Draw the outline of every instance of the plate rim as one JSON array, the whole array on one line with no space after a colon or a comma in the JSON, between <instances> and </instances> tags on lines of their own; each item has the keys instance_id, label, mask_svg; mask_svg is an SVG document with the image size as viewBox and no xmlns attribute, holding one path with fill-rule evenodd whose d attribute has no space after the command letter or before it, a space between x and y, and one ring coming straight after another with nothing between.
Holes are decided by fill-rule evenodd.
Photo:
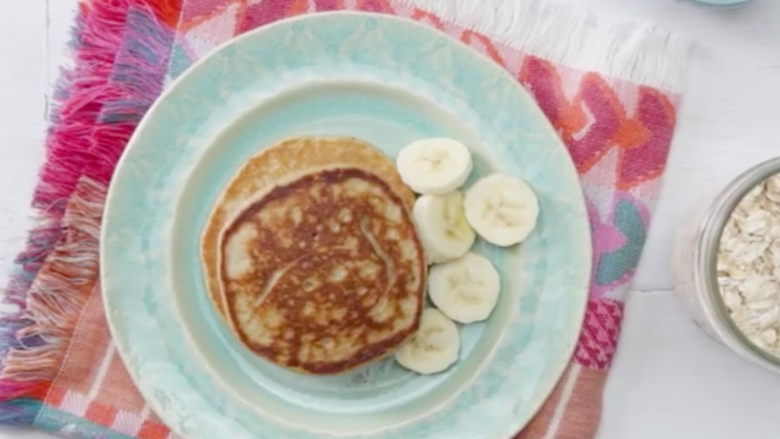
<instances>
[{"instance_id":1,"label":"plate rim","mask_svg":"<svg viewBox=\"0 0 780 439\"><path fill-rule=\"evenodd\" d=\"M215 56L233 46L295 23L323 19L355 18L360 19L374 18L380 22L394 23L401 26L411 26L444 36L450 45L467 52L485 64L491 65L492 70L508 79L520 90L524 99L530 102L529 110L537 113L545 127L554 137L559 148L566 152L568 172L575 176L579 184L579 175L565 145L544 113L527 89L502 66L486 55L470 47L465 43L436 28L421 23L411 19L390 14L349 10L339 10L304 14L275 21L231 38L218 45L193 63L164 88L146 112L128 141L116 165L106 193L100 236L100 286L110 284L106 261L106 251L109 219L114 208L118 190L115 184L115 178L130 161L132 152L153 115L162 104L176 94L179 86L188 80L195 71L212 61ZM583 233L579 235L582 259L587 265L580 269L588 274L581 279L579 302L571 308L576 308L578 335L584 324L591 282L592 260L591 230L584 194L580 191L576 196L579 210L585 221ZM558 382L563 378L577 346L577 335L567 348L567 360L559 365L554 373L555 378L543 393L547 395L532 403L531 415L526 420L514 421L500 429L499 438L509 439L525 428L552 394ZM126 366L129 348L121 342L112 313L110 289L103 287L101 291L104 311L112 340L116 346L116 352ZM172 431L181 436L187 437L177 429L180 425L166 421L166 411L139 381L134 372L128 367L128 374L135 387L149 405L160 417ZM313 437L364 437L363 435L318 433L306 429L295 431L308 433ZM444 404L410 420L416 422L444 408L455 400L459 391ZM391 431L396 427L391 427L368 434L372 437ZM273 418L265 420L287 425L284 421ZM477 374L463 389L473 384ZM499 348L498 343L492 351L493 356ZM479 373L489 366L483 364Z\"/></svg>"}]
</instances>

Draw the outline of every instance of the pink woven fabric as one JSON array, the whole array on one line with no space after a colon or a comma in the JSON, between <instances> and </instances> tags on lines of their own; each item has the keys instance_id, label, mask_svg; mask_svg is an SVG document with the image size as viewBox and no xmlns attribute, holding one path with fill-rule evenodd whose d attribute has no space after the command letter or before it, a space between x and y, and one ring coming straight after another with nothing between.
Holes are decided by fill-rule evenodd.
<instances>
[{"instance_id":1,"label":"pink woven fabric","mask_svg":"<svg viewBox=\"0 0 780 439\"><path fill-rule=\"evenodd\" d=\"M552 396L519 437L526 439L591 439L595 434L600 419L602 391L617 345L623 310L623 300L641 253L676 122L677 89L653 87L620 75L605 61L601 69L579 69L575 51L563 56L553 45L545 46L480 30L456 16L427 9L423 0L183 0L94 0L82 5L76 43L75 68L65 74L58 98L59 105L47 143L47 157L33 204L41 218L41 226L32 231L28 249L19 257L19 272L12 280L5 297L22 311L1 321L0 421L62 432L75 437L164 439L175 437L150 410L132 384L111 341L103 314L98 277L98 245L105 191L119 156L146 110L168 82L203 55L235 35L289 16L322 11L349 9L393 14L415 20L439 29L483 53L508 70L535 98L566 144L577 167L590 214L594 249L594 269L586 318L575 355ZM616 46L640 69L642 44L633 47Z\"/></svg>"}]
</instances>

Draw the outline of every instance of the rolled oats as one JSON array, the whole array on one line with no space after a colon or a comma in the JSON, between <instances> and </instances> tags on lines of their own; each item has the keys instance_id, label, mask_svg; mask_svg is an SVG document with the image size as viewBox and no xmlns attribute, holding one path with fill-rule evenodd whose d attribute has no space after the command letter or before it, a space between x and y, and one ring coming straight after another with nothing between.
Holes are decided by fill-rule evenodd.
<instances>
[{"instance_id":1,"label":"rolled oats","mask_svg":"<svg viewBox=\"0 0 780 439\"><path fill-rule=\"evenodd\" d=\"M717 258L717 277L721 295L732 320L753 344L770 353L780 356L780 281L780 175L771 177L748 193L740 202L730 216L722 232Z\"/></svg>"}]
</instances>

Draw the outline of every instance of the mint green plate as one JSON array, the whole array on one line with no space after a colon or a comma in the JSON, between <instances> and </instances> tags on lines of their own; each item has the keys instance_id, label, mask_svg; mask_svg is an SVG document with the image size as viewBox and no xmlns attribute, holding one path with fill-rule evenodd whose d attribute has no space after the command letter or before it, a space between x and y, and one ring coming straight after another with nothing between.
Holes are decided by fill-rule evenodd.
<instances>
[{"instance_id":1,"label":"mint green plate","mask_svg":"<svg viewBox=\"0 0 780 439\"><path fill-rule=\"evenodd\" d=\"M102 239L102 282L108 319L119 350L133 379L152 407L171 428L188 439L306 439L341 436L381 439L507 439L527 423L551 392L571 356L581 325L587 296L591 259L590 232L577 175L568 153L535 103L510 75L484 57L433 29L389 16L349 13L328 13L287 20L244 35L204 59L171 85L141 123L118 167L109 192ZM283 138L302 134L341 134L365 138L393 157L404 144L423 137L446 136L461 140L473 149L476 165L471 181L495 170L529 180L540 198L541 214L536 232L520 247L506 251L480 242L476 249L490 258L502 273L502 292L498 306L488 322L461 327L462 346L460 362L445 373L422 377L400 368L390 358L339 377L310 377L283 370L249 353L226 329L207 299L198 253L198 240L214 201L231 176L249 156Z\"/></svg>"}]
</instances>

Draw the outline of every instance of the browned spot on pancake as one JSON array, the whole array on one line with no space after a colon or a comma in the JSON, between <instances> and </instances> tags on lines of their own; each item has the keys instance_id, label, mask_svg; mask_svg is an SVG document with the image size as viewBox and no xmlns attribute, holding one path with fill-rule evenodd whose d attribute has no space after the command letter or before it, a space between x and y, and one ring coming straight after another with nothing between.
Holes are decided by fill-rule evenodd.
<instances>
[{"instance_id":1,"label":"browned spot on pancake","mask_svg":"<svg viewBox=\"0 0 780 439\"><path fill-rule=\"evenodd\" d=\"M343 372L389 353L417 330L422 309L427 273L425 257L404 202L382 179L367 171L353 168L343 168L322 171L304 176L293 182L277 187L239 213L223 232L220 249L221 254L220 276L228 315L234 330L244 344L256 353L282 366L314 374L333 374ZM236 259L233 248L249 261L240 261L241 270L228 269L227 262ZM234 239L244 239L240 245L234 245Z\"/></svg>"}]
</instances>

